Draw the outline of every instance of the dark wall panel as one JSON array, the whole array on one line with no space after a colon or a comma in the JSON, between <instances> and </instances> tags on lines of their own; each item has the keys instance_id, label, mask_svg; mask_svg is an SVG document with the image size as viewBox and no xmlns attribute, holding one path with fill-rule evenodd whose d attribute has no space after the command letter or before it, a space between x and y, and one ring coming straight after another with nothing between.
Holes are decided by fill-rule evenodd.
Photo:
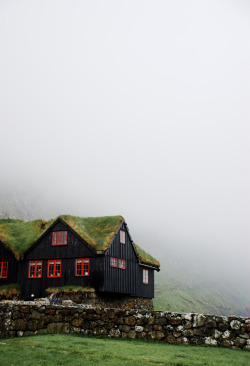
<instances>
[{"instance_id":1,"label":"dark wall panel","mask_svg":"<svg viewBox=\"0 0 250 366\"><path fill-rule=\"evenodd\" d=\"M137 287L136 291L139 297L152 298L154 297L154 270L147 267L138 266L137 271ZM148 271L148 284L144 284L143 281L143 269L149 270Z\"/></svg>"},{"instance_id":2,"label":"dark wall panel","mask_svg":"<svg viewBox=\"0 0 250 366\"><path fill-rule=\"evenodd\" d=\"M134 262L138 262L137 256L134 249L128 233L127 226L124 224L122 224L121 229L126 232L125 233L125 240L126 244L121 244L120 241L120 231L116 234L110 246L106 251L106 255L113 257L124 259L128 261Z\"/></svg>"},{"instance_id":3,"label":"dark wall panel","mask_svg":"<svg viewBox=\"0 0 250 366\"><path fill-rule=\"evenodd\" d=\"M13 253L0 241L0 262L8 262L8 269L7 278L0 278L0 286L18 282L17 281L18 265L18 263Z\"/></svg>"},{"instance_id":4,"label":"dark wall panel","mask_svg":"<svg viewBox=\"0 0 250 366\"><path fill-rule=\"evenodd\" d=\"M58 224L52 229L40 240L30 250L25 257L26 260L37 259L50 259L75 258L86 258L90 257L95 256L95 252L89 248L88 244L81 238L80 238L70 230L62 224ZM52 245L52 235L53 231L64 231L67 230L67 245Z\"/></svg>"}]
</instances>

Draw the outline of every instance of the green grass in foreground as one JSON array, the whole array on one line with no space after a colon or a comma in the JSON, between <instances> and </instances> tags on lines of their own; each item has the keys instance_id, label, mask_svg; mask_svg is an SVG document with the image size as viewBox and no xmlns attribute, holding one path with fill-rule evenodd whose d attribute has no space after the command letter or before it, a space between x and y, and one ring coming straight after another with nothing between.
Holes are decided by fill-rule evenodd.
<instances>
[{"instance_id":1,"label":"green grass in foreground","mask_svg":"<svg viewBox=\"0 0 250 366\"><path fill-rule=\"evenodd\" d=\"M18 366L68 365L72 366L87 365L134 365L157 365L180 366L250 366L250 352L242 350L233 350L222 348L194 346L196 347L173 345L149 341L117 339L99 338L90 337L67 334L55 334L18 338L9 338L0 340L0 366L13 366L18 364Z\"/></svg>"}]
</instances>

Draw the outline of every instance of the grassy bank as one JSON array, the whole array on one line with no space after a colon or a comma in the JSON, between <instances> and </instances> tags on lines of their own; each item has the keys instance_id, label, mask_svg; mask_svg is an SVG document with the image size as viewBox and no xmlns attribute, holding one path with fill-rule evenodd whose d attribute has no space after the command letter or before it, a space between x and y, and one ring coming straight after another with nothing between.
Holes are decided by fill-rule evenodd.
<instances>
[{"instance_id":1,"label":"grassy bank","mask_svg":"<svg viewBox=\"0 0 250 366\"><path fill-rule=\"evenodd\" d=\"M148 341L86 337L74 335L60 335L44 335L29 337L5 339L0 340L0 366L13 366L17 364L19 366L68 365L73 366L88 365L131 365L135 366L140 365L193 366L250 366L250 352L239 350L222 349L224 348L180 346Z\"/></svg>"}]
</instances>

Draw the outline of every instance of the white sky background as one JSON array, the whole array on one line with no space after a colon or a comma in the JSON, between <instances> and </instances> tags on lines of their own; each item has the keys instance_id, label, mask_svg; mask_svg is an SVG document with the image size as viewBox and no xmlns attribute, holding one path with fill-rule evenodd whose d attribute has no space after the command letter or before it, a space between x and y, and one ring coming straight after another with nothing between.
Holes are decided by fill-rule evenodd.
<instances>
[{"instance_id":1,"label":"white sky background","mask_svg":"<svg viewBox=\"0 0 250 366\"><path fill-rule=\"evenodd\" d=\"M126 217L133 239L161 260L162 247L166 255L171 247L179 255L182 251L198 262L218 264L230 270L230 276L240 273L249 277L250 239L249 223L250 213L250 180L249 167L250 141L250 4L248 0L184 1L82 1L28 1L0 0L0 148L1 186L12 184L14 188L30 190L46 204L60 208L60 212L86 216L113 215L120 214Z\"/></svg>"}]
</instances>

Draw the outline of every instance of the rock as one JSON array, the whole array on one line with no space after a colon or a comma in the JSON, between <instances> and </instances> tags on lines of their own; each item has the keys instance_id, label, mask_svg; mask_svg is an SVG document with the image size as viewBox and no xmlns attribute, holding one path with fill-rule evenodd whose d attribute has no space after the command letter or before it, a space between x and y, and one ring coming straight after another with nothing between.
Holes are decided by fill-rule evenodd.
<instances>
[{"instance_id":1,"label":"rock","mask_svg":"<svg viewBox=\"0 0 250 366\"><path fill-rule=\"evenodd\" d=\"M202 314L196 314L194 317L193 327L197 327L204 326L206 319L206 317Z\"/></svg>"},{"instance_id":2,"label":"rock","mask_svg":"<svg viewBox=\"0 0 250 366\"><path fill-rule=\"evenodd\" d=\"M229 339L225 339L221 344L222 346L227 347L231 347L231 341Z\"/></svg>"},{"instance_id":3,"label":"rock","mask_svg":"<svg viewBox=\"0 0 250 366\"><path fill-rule=\"evenodd\" d=\"M114 323L120 325L122 325L124 322L123 318L116 318L118 319L114 319Z\"/></svg>"},{"instance_id":4,"label":"rock","mask_svg":"<svg viewBox=\"0 0 250 366\"><path fill-rule=\"evenodd\" d=\"M160 325L155 325L154 324L153 329L158 331L162 330L162 326Z\"/></svg>"},{"instance_id":5,"label":"rock","mask_svg":"<svg viewBox=\"0 0 250 366\"><path fill-rule=\"evenodd\" d=\"M250 335L247 333L243 333L239 334L240 339L241 338L248 339L250 338Z\"/></svg>"},{"instance_id":6,"label":"rock","mask_svg":"<svg viewBox=\"0 0 250 366\"><path fill-rule=\"evenodd\" d=\"M131 339L135 339L136 338L136 334L135 330L130 330L128 334L127 332L127 337Z\"/></svg>"},{"instance_id":7,"label":"rock","mask_svg":"<svg viewBox=\"0 0 250 366\"><path fill-rule=\"evenodd\" d=\"M72 300L68 299L66 300L62 300L62 305L65 306L73 306L73 304L74 304Z\"/></svg>"},{"instance_id":8,"label":"rock","mask_svg":"<svg viewBox=\"0 0 250 366\"><path fill-rule=\"evenodd\" d=\"M125 324L130 325L135 325L136 321L136 319L132 316L128 317L126 317L125 320Z\"/></svg>"},{"instance_id":9,"label":"rock","mask_svg":"<svg viewBox=\"0 0 250 366\"><path fill-rule=\"evenodd\" d=\"M210 346L217 346L218 343L217 343L216 339L214 339L211 337L206 337L205 340L205 344L208 344Z\"/></svg>"},{"instance_id":10,"label":"rock","mask_svg":"<svg viewBox=\"0 0 250 366\"><path fill-rule=\"evenodd\" d=\"M147 334L146 332L140 332L142 333L137 333L137 338L140 339L145 338Z\"/></svg>"},{"instance_id":11,"label":"rock","mask_svg":"<svg viewBox=\"0 0 250 366\"><path fill-rule=\"evenodd\" d=\"M222 334L222 338L225 339L230 338L231 332L228 330L227 330Z\"/></svg>"},{"instance_id":12,"label":"rock","mask_svg":"<svg viewBox=\"0 0 250 366\"><path fill-rule=\"evenodd\" d=\"M242 324L241 329L243 332L250 332L250 323L245 323L247 324Z\"/></svg>"},{"instance_id":13,"label":"rock","mask_svg":"<svg viewBox=\"0 0 250 366\"><path fill-rule=\"evenodd\" d=\"M222 334L223 333L217 330L216 331L215 329L214 334L215 339L218 339Z\"/></svg>"},{"instance_id":14,"label":"rock","mask_svg":"<svg viewBox=\"0 0 250 366\"><path fill-rule=\"evenodd\" d=\"M176 344L176 338L173 337L173 335L168 335L166 338L166 342L172 344Z\"/></svg>"},{"instance_id":15,"label":"rock","mask_svg":"<svg viewBox=\"0 0 250 366\"><path fill-rule=\"evenodd\" d=\"M72 325L76 327L81 327L82 323L83 323L83 319L81 318L76 318L72 321Z\"/></svg>"},{"instance_id":16,"label":"rock","mask_svg":"<svg viewBox=\"0 0 250 366\"><path fill-rule=\"evenodd\" d=\"M165 334L162 332L158 331L156 332L155 333L155 339L159 340L165 337Z\"/></svg>"},{"instance_id":17,"label":"rock","mask_svg":"<svg viewBox=\"0 0 250 366\"><path fill-rule=\"evenodd\" d=\"M188 329L192 328L192 323L190 321L186 321L184 325L184 329Z\"/></svg>"},{"instance_id":18,"label":"rock","mask_svg":"<svg viewBox=\"0 0 250 366\"><path fill-rule=\"evenodd\" d=\"M209 319L211 320L205 321L205 327L209 329L212 328L216 328L217 324L215 320Z\"/></svg>"},{"instance_id":19,"label":"rock","mask_svg":"<svg viewBox=\"0 0 250 366\"><path fill-rule=\"evenodd\" d=\"M176 327L176 331L181 332L183 331L184 327L181 325L180 325Z\"/></svg>"},{"instance_id":20,"label":"rock","mask_svg":"<svg viewBox=\"0 0 250 366\"><path fill-rule=\"evenodd\" d=\"M67 323L50 323L47 327L48 334L49 333L69 333L70 329L70 325Z\"/></svg>"},{"instance_id":21,"label":"rock","mask_svg":"<svg viewBox=\"0 0 250 366\"><path fill-rule=\"evenodd\" d=\"M155 325L158 325L162 326L167 324L167 319L165 318L157 318L155 321Z\"/></svg>"},{"instance_id":22,"label":"rock","mask_svg":"<svg viewBox=\"0 0 250 366\"><path fill-rule=\"evenodd\" d=\"M187 344L189 344L189 340L185 337L179 337L181 338L177 338L177 344L189 345Z\"/></svg>"},{"instance_id":23,"label":"rock","mask_svg":"<svg viewBox=\"0 0 250 366\"><path fill-rule=\"evenodd\" d=\"M204 343L204 338L202 337L191 337L190 340L190 344L195 345L200 345Z\"/></svg>"},{"instance_id":24,"label":"rock","mask_svg":"<svg viewBox=\"0 0 250 366\"><path fill-rule=\"evenodd\" d=\"M181 333L179 332L173 332L173 336L176 338L180 337L181 335Z\"/></svg>"},{"instance_id":25,"label":"rock","mask_svg":"<svg viewBox=\"0 0 250 366\"><path fill-rule=\"evenodd\" d=\"M242 338L238 337L235 339L235 346L240 347L240 348L244 346L246 344L246 340Z\"/></svg>"},{"instance_id":26,"label":"rock","mask_svg":"<svg viewBox=\"0 0 250 366\"><path fill-rule=\"evenodd\" d=\"M194 335L202 336L205 337L203 336L208 336L210 335L210 331L205 327L201 327L193 329Z\"/></svg>"},{"instance_id":27,"label":"rock","mask_svg":"<svg viewBox=\"0 0 250 366\"><path fill-rule=\"evenodd\" d=\"M241 322L237 320L232 320L230 323L230 327L235 330L239 330L241 327Z\"/></svg>"},{"instance_id":28,"label":"rock","mask_svg":"<svg viewBox=\"0 0 250 366\"><path fill-rule=\"evenodd\" d=\"M138 332L143 332L144 328L141 326L135 326L135 331Z\"/></svg>"},{"instance_id":29,"label":"rock","mask_svg":"<svg viewBox=\"0 0 250 366\"><path fill-rule=\"evenodd\" d=\"M130 330L130 326L126 325L120 325L119 328L121 331L128 333Z\"/></svg>"},{"instance_id":30,"label":"rock","mask_svg":"<svg viewBox=\"0 0 250 366\"><path fill-rule=\"evenodd\" d=\"M19 331L19 330L22 331L26 330L26 322L22 319L17 319L13 321L12 325L13 329Z\"/></svg>"},{"instance_id":31,"label":"rock","mask_svg":"<svg viewBox=\"0 0 250 366\"><path fill-rule=\"evenodd\" d=\"M155 323L155 317L149 317L148 324L152 325L153 324Z\"/></svg>"},{"instance_id":32,"label":"rock","mask_svg":"<svg viewBox=\"0 0 250 366\"><path fill-rule=\"evenodd\" d=\"M41 313L37 312L38 311L33 310L31 314L31 318L36 319L40 319L41 317Z\"/></svg>"},{"instance_id":33,"label":"rock","mask_svg":"<svg viewBox=\"0 0 250 366\"><path fill-rule=\"evenodd\" d=\"M27 326L28 329L33 331L37 330L38 320L36 319L32 319L28 321Z\"/></svg>"},{"instance_id":34,"label":"rock","mask_svg":"<svg viewBox=\"0 0 250 366\"><path fill-rule=\"evenodd\" d=\"M116 314L115 313L114 309L109 309L108 311L107 309L107 314L109 319L114 319Z\"/></svg>"},{"instance_id":35,"label":"rock","mask_svg":"<svg viewBox=\"0 0 250 366\"><path fill-rule=\"evenodd\" d=\"M120 334L120 330L118 329L111 329L109 333L110 336L115 338L119 338L121 333Z\"/></svg>"},{"instance_id":36,"label":"rock","mask_svg":"<svg viewBox=\"0 0 250 366\"><path fill-rule=\"evenodd\" d=\"M182 323L182 319L179 317L175 317L177 318L171 318L170 320L170 324L173 325L180 325Z\"/></svg>"},{"instance_id":37,"label":"rock","mask_svg":"<svg viewBox=\"0 0 250 366\"><path fill-rule=\"evenodd\" d=\"M26 306L21 306L20 308L20 312L25 313L30 313L30 308Z\"/></svg>"},{"instance_id":38,"label":"rock","mask_svg":"<svg viewBox=\"0 0 250 366\"><path fill-rule=\"evenodd\" d=\"M156 335L155 331L150 331L152 332L148 332L148 334L149 338L154 339L155 339L155 333Z\"/></svg>"},{"instance_id":39,"label":"rock","mask_svg":"<svg viewBox=\"0 0 250 366\"><path fill-rule=\"evenodd\" d=\"M218 324L218 328L221 330L225 331L225 330L229 329L229 323L223 322L222 322Z\"/></svg>"},{"instance_id":40,"label":"rock","mask_svg":"<svg viewBox=\"0 0 250 366\"><path fill-rule=\"evenodd\" d=\"M152 331L153 327L152 325L146 324L144 328L145 331L147 332Z\"/></svg>"},{"instance_id":41,"label":"rock","mask_svg":"<svg viewBox=\"0 0 250 366\"><path fill-rule=\"evenodd\" d=\"M194 314L188 313L186 314L182 314L182 318L188 321L192 321L192 315Z\"/></svg>"},{"instance_id":42,"label":"rock","mask_svg":"<svg viewBox=\"0 0 250 366\"><path fill-rule=\"evenodd\" d=\"M186 337L190 337L194 335L194 331L191 329L186 329L188 330L185 330L181 333Z\"/></svg>"}]
</instances>

